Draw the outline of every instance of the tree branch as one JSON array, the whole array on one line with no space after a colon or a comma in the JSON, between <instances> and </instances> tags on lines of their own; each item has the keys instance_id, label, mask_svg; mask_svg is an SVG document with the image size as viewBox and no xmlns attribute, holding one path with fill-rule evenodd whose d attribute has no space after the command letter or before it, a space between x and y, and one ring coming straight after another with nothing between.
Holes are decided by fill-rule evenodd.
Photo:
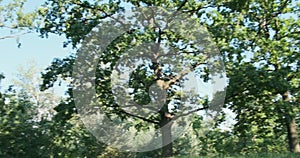
<instances>
[{"instance_id":1,"label":"tree branch","mask_svg":"<svg viewBox=\"0 0 300 158\"><path fill-rule=\"evenodd\" d=\"M168 82L167 80L167 86L168 88L173 84L180 80L186 75L191 72L195 70L195 68L203 64L207 64L207 62L199 61L190 68L185 70L185 71L180 72L179 75L177 75L169 80ZM208 57L206 57L206 60L204 61L206 61Z\"/></svg>"},{"instance_id":2,"label":"tree branch","mask_svg":"<svg viewBox=\"0 0 300 158\"><path fill-rule=\"evenodd\" d=\"M31 32L25 32L21 34L9 35L0 37L0 40L11 38L13 38L24 35L29 33Z\"/></svg>"},{"instance_id":3,"label":"tree branch","mask_svg":"<svg viewBox=\"0 0 300 158\"><path fill-rule=\"evenodd\" d=\"M145 118L141 116L135 115L127 112L123 110L120 111L120 112L125 114L129 116L137 118L147 122L155 124L159 124L159 122L149 119Z\"/></svg>"},{"instance_id":4,"label":"tree branch","mask_svg":"<svg viewBox=\"0 0 300 158\"><path fill-rule=\"evenodd\" d=\"M173 117L172 121L174 121L180 117L186 116L192 114L192 113L207 109L209 108L207 107L200 107L202 108L198 108L190 111L186 113L183 113L180 115Z\"/></svg>"},{"instance_id":5,"label":"tree branch","mask_svg":"<svg viewBox=\"0 0 300 158\"><path fill-rule=\"evenodd\" d=\"M187 2L187 0L184 0L180 6L178 7L176 12L180 11L182 8L183 7L184 7Z\"/></svg>"}]
</instances>

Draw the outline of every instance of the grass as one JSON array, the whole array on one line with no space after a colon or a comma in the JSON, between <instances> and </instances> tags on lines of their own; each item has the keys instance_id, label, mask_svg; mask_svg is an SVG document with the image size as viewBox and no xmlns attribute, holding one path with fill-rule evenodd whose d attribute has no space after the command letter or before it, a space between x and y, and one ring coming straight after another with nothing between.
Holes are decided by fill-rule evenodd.
<instances>
[{"instance_id":1,"label":"grass","mask_svg":"<svg viewBox=\"0 0 300 158\"><path fill-rule=\"evenodd\" d=\"M256 154L240 155L227 155L221 156L223 155L215 156L190 156L174 157L175 158L300 158L300 153L296 154L298 153L254 153Z\"/></svg>"}]
</instances>

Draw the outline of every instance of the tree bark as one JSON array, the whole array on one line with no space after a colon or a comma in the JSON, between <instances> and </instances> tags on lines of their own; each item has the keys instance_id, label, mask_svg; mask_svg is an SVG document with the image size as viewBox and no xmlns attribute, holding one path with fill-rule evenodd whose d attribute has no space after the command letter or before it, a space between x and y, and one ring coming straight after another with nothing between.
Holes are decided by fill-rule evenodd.
<instances>
[{"instance_id":1,"label":"tree bark","mask_svg":"<svg viewBox=\"0 0 300 158\"><path fill-rule=\"evenodd\" d=\"M286 121L287 132L287 136L289 147L289 149L291 152L300 153L299 137L298 136L296 120L294 117L290 116L290 114L287 114ZM290 94L291 93L287 92L283 94L282 93L283 100L287 102L291 101L290 100Z\"/></svg>"},{"instance_id":2,"label":"tree bark","mask_svg":"<svg viewBox=\"0 0 300 158\"><path fill-rule=\"evenodd\" d=\"M168 117L165 113L161 113L161 119L160 124L162 139L162 146L163 144L162 151L162 157L171 157L173 156L173 152L172 135L171 131L172 123L171 118Z\"/></svg>"},{"instance_id":3,"label":"tree bark","mask_svg":"<svg viewBox=\"0 0 300 158\"><path fill-rule=\"evenodd\" d=\"M300 150L299 139L297 131L297 126L295 118L291 118L293 119L289 119L291 120L287 122L287 126L288 136L287 134L289 144L289 148L291 152L300 153Z\"/></svg>"}]
</instances>

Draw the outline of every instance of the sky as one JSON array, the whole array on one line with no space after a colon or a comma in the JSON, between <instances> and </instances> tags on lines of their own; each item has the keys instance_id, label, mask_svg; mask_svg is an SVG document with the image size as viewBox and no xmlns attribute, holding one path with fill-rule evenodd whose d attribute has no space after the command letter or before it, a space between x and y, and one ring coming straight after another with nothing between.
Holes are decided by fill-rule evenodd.
<instances>
[{"instance_id":1,"label":"sky","mask_svg":"<svg viewBox=\"0 0 300 158\"><path fill-rule=\"evenodd\" d=\"M44 69L51 64L51 61L55 58L62 58L66 57L71 54L72 50L71 47L63 48L63 43L66 39L64 37L52 34L47 38L43 38L39 37L39 34L34 32L34 33L25 34L20 36L19 39L21 45L19 48L18 45L17 38L8 38L0 40L0 73L3 73L5 75L5 79L1 81L1 90L5 89L9 85L11 85L12 79L16 79L16 76L18 67L25 67L31 62L36 62L38 69ZM29 0L24 5L24 12L30 12L32 11L42 4L43 1ZM10 30L6 29L0 28L0 37L2 37L10 34ZM11 0L4 0L4 2L1 2L0 5L4 5L8 2L11 2Z\"/></svg>"},{"instance_id":2,"label":"sky","mask_svg":"<svg viewBox=\"0 0 300 158\"><path fill-rule=\"evenodd\" d=\"M27 34L20 37L21 46L19 49L16 39L13 38L0 40L0 73L4 74L6 78L1 82L3 88L8 85L11 84L11 80L16 77L17 70L19 66L25 67L28 63L33 61L37 63L38 68L43 69L50 65L54 58L62 58L66 57L71 54L72 50L71 47L63 48L63 43L66 38L55 35L52 35L48 38L43 38L39 37L37 33L33 33L31 34ZM0 31L0 37L3 33L3 31Z\"/></svg>"}]
</instances>

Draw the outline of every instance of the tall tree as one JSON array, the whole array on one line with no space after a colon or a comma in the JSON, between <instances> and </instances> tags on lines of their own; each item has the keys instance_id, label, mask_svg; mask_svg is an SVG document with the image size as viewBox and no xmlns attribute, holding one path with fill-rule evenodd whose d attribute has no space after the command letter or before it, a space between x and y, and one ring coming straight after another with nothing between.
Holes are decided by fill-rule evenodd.
<instances>
[{"instance_id":1,"label":"tall tree","mask_svg":"<svg viewBox=\"0 0 300 158\"><path fill-rule=\"evenodd\" d=\"M254 138L254 134L258 134L258 138L273 133L280 136L279 130L284 131L288 139L289 151L299 152L299 145L296 124L299 108L299 17L299 2L290 0L280 1L271 0L267 1L248 0L238 1L234 0L228 1L217 0L213 1L172 1L164 0L151 2L146 0L140 1L131 0L121 1L112 1L105 3L82 1L59 1L49 0L45 8L40 11L46 17L44 25L41 29L43 35L50 33L65 34L68 39L67 43L71 43L74 47L97 25L114 14L123 11L125 5L135 7L144 6L161 6L191 14L200 19L200 23L206 26L213 36L224 58L229 82L229 86L225 105L237 113L237 118L236 130L244 137L249 137L247 131L251 131L250 138ZM110 75L116 60L120 58L123 49L128 50L126 42L139 38L134 36L140 30L130 30L122 37L115 41L114 46L109 47L113 52L106 51L100 59L105 63L111 63L106 67L100 67L97 71L97 91L100 95L104 105L109 107L122 117L132 116L120 109L112 96ZM135 101L143 104L150 100L147 89L154 79L158 77L159 67L150 62L150 64L141 66L132 74L131 87L135 93ZM68 59L54 61L52 65L44 75L44 87L50 87L56 80L58 75L62 74L66 78L72 76L71 67L76 59L76 55ZM157 42L160 36L159 30L149 30L146 40ZM156 119L162 123L165 119L164 112L170 112L166 109L160 115L162 119ZM172 152L171 147L167 146L164 154L169 156ZM153 123L156 118L138 118ZM249 126L254 124L259 129L254 129ZM151 68L153 73L147 73ZM175 36L171 41L179 38ZM196 54L196 58L202 55ZM143 78L136 81L135 78ZM171 31L170 35L174 35Z\"/></svg>"},{"instance_id":2,"label":"tall tree","mask_svg":"<svg viewBox=\"0 0 300 158\"><path fill-rule=\"evenodd\" d=\"M279 127L282 131L286 131L290 151L296 152L300 152L296 121L298 117L299 105L299 67L299 17L299 2L290 0L280 1L253 1L215 1L216 8L214 13L207 18L213 21L208 27L213 34L218 45L226 60L226 68L229 79L229 86L227 96L227 105L237 113L237 119L240 123L235 126L241 131L249 131L250 125L256 124L260 131L268 132L264 127L268 127L272 129Z\"/></svg>"},{"instance_id":3,"label":"tall tree","mask_svg":"<svg viewBox=\"0 0 300 158\"><path fill-rule=\"evenodd\" d=\"M211 104L206 96L200 96L192 92L182 92L179 88L188 80L187 76L191 72L206 82L213 78L213 74L223 74L222 63L218 57L218 51L212 47L213 42L209 41L209 34L201 29L197 18L191 15L204 7L205 3L188 3L188 1L179 2L163 1L154 2L142 1L125 1L129 4L135 6L139 12L135 11L133 17L139 20L132 20L132 26L128 27L129 23L122 23L123 17L113 18L112 14L123 11L124 7L117 2L112 1L103 4L75 1L49 1L45 14L46 18L45 25L40 32L45 33L53 32L66 35L74 47L90 30L93 36L89 36L82 42L82 46L74 57L67 59L54 61L43 76L45 89L49 87L56 81L57 76L61 75L66 78L72 77L74 92L78 96L72 96L80 107L77 107L89 121L93 121L93 114L104 112L110 119L114 119L113 115L117 115L120 119L135 120L130 122L138 131L153 126L161 133L162 157L168 157L173 155L172 136L172 129L173 123L181 127L185 123L183 118L195 112L208 109L212 107L218 110L217 106L222 104L223 93L217 93ZM89 74L96 74L95 83L91 82L95 87L97 93L96 98L90 96L89 88L85 87L89 82ZM129 74L127 83L114 82L130 67L136 68ZM159 6L171 8L172 12L165 11L161 8L148 9L142 10L137 7L144 5L149 6ZM110 136L118 130L117 126L106 125L102 130L112 130ZM133 109L142 109L141 113L124 111L123 107L129 107ZM97 64L93 65L94 56L93 51L97 51ZM91 29L100 23L99 31ZM76 75L83 75L85 79L81 81ZM137 51L142 51L142 56L137 56ZM85 107L90 104L97 104L92 107ZM84 93L78 94L81 89L84 89ZM141 59L145 64L138 64ZM126 95L127 90L133 91ZM125 30L120 29L116 27L125 28ZM188 12L184 14L178 12ZM83 28L82 23L86 24ZM152 106L148 107L149 102Z\"/></svg>"},{"instance_id":4,"label":"tall tree","mask_svg":"<svg viewBox=\"0 0 300 158\"><path fill-rule=\"evenodd\" d=\"M53 116L54 112L53 108L58 105L61 100L61 98L55 94L55 92L54 88L49 89L45 91L41 91L40 88L41 83L42 85L41 70L38 69L37 63L35 61L31 61L26 64L28 66L20 66L17 71L16 77L17 78L12 80L13 86L17 89L19 93L26 93L30 100L34 105L38 111L38 114L37 119L41 120L43 116L45 120L46 118L50 119Z\"/></svg>"}]
</instances>

